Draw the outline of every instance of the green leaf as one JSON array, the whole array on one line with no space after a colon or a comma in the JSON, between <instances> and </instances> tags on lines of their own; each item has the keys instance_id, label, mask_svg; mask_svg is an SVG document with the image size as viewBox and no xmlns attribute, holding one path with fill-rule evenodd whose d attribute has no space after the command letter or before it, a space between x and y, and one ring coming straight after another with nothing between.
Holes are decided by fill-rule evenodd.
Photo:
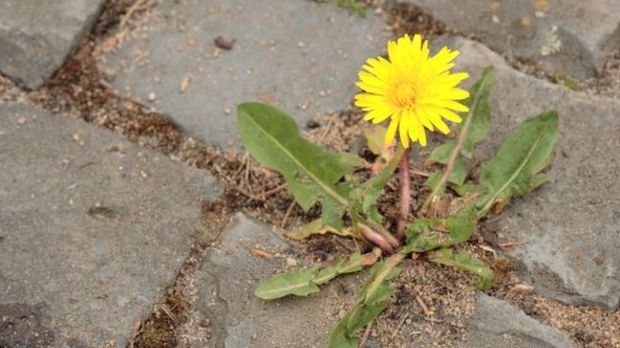
<instances>
[{"instance_id":1,"label":"green leaf","mask_svg":"<svg viewBox=\"0 0 620 348\"><path fill-rule=\"evenodd\" d=\"M321 234L332 233L343 236L347 236L351 235L348 229L339 229L333 226L326 225L321 217L312 221L292 231L283 233L287 237L296 240L301 240L307 238L312 235L317 234Z\"/></svg>"},{"instance_id":2,"label":"green leaf","mask_svg":"<svg viewBox=\"0 0 620 348\"><path fill-rule=\"evenodd\" d=\"M556 79L556 82L570 90L575 91L579 90L579 81L574 79L570 76L565 76L563 77L558 78L560 79Z\"/></svg>"},{"instance_id":3,"label":"green leaf","mask_svg":"<svg viewBox=\"0 0 620 348\"><path fill-rule=\"evenodd\" d=\"M353 253L346 262L339 260L335 265L326 267L319 270L318 267L278 274L268 279L261 282L255 291L255 295L261 299L270 300L292 295L301 296L306 296L320 291L318 286L326 283L338 276L344 274L357 272L363 270L362 260L364 259L360 253Z\"/></svg>"},{"instance_id":4,"label":"green leaf","mask_svg":"<svg viewBox=\"0 0 620 348\"><path fill-rule=\"evenodd\" d=\"M464 162L460 158L456 158L454 166L449 176L447 181L453 184L458 186L463 184L467 176L467 171ZM438 170L431 172L424 185L430 188L432 188L438 185L442 172ZM440 196L444 195L441 191L437 193Z\"/></svg>"},{"instance_id":5,"label":"green leaf","mask_svg":"<svg viewBox=\"0 0 620 348\"><path fill-rule=\"evenodd\" d=\"M492 286L495 278L494 273L490 267L489 267L483 262L465 252L454 253L451 249L445 248L430 252L427 255L429 260L433 262L458 268L462 269L475 274L478 276L477 288L481 290L487 290Z\"/></svg>"},{"instance_id":6,"label":"green leaf","mask_svg":"<svg viewBox=\"0 0 620 348\"><path fill-rule=\"evenodd\" d=\"M440 248L448 247L469 240L475 231L476 221L475 216L463 215L447 218L436 218L432 219L424 218L418 218L408 225L406 230L407 244L404 249L407 253L414 252L425 252ZM430 233L433 229L436 233L434 234Z\"/></svg>"},{"instance_id":7,"label":"green leaf","mask_svg":"<svg viewBox=\"0 0 620 348\"><path fill-rule=\"evenodd\" d=\"M337 0L337 5L342 8L347 8L354 12L359 16L361 17L365 17L366 16L367 6L363 3L359 2L359 0Z\"/></svg>"},{"instance_id":8,"label":"green leaf","mask_svg":"<svg viewBox=\"0 0 620 348\"><path fill-rule=\"evenodd\" d=\"M315 271L316 273L316 268L311 268L306 270L298 270L291 272L279 274L261 282L255 291L255 295L261 299L270 300L283 297L290 295L302 296L306 296L320 291L319 287L313 282Z\"/></svg>"},{"instance_id":9,"label":"green leaf","mask_svg":"<svg viewBox=\"0 0 620 348\"><path fill-rule=\"evenodd\" d=\"M435 198L444 194L446 183L449 182L459 185L463 183L467 175L467 171L464 164L461 160L460 156L471 158L475 145L485 138L490 127L490 115L488 103L488 99L492 87L495 81L495 75L492 68L486 68L480 79L472 86L469 98L463 102L470 108L467 115L459 126L459 132L455 141L449 141L433 150L430 157L430 161L448 165L442 174L434 174L429 178L425 184L431 189L431 192L423 204L421 210L424 211L433 202ZM452 167L448 164L455 163Z\"/></svg>"},{"instance_id":10,"label":"green leaf","mask_svg":"<svg viewBox=\"0 0 620 348\"><path fill-rule=\"evenodd\" d=\"M370 215L371 210L382 193L384 188L392 177L404 153L404 151L400 146L392 158L379 174L369 179L361 185L351 191L351 199L354 203L353 207L359 211L362 215Z\"/></svg>"},{"instance_id":11,"label":"green leaf","mask_svg":"<svg viewBox=\"0 0 620 348\"><path fill-rule=\"evenodd\" d=\"M349 258L347 262L340 260L335 264L337 265L327 267L317 272L314 276L312 281L318 285L324 284L338 276L344 274L357 272L363 270L362 259L362 255L359 253L353 253Z\"/></svg>"},{"instance_id":12,"label":"green leaf","mask_svg":"<svg viewBox=\"0 0 620 348\"><path fill-rule=\"evenodd\" d=\"M464 216L457 216L455 217L451 217L446 219L446 226L448 233L452 239L452 243L455 244L461 243L469 240L475 231L476 224L476 220L472 218Z\"/></svg>"},{"instance_id":13,"label":"green leaf","mask_svg":"<svg viewBox=\"0 0 620 348\"><path fill-rule=\"evenodd\" d=\"M358 348L361 342L361 338L356 336L349 337L347 333L348 331L346 325L347 323L343 318L332 331L328 345L328 348Z\"/></svg>"},{"instance_id":14,"label":"green leaf","mask_svg":"<svg viewBox=\"0 0 620 348\"><path fill-rule=\"evenodd\" d=\"M349 310L332 331L328 345L330 348L353 347L359 347L360 339L355 333L376 318L385 308L385 300L395 292L390 286L389 281L398 275L400 271L396 266L403 260L406 255L403 251L393 255L385 261L375 264L371 270L369 278L363 287L357 302L354 307Z\"/></svg>"},{"instance_id":15,"label":"green leaf","mask_svg":"<svg viewBox=\"0 0 620 348\"><path fill-rule=\"evenodd\" d=\"M488 103L488 99L492 88L495 83L495 74L493 69L489 67L484 70L481 77L472 87L469 98L464 103L472 109L469 124L465 121L459 125L459 130L462 131L469 127L469 129L460 150L461 155L468 158L472 158L474 148L478 143L486 138L491 124L491 116Z\"/></svg>"},{"instance_id":16,"label":"green leaf","mask_svg":"<svg viewBox=\"0 0 620 348\"><path fill-rule=\"evenodd\" d=\"M495 157L482 167L480 173L480 184L485 187L487 193L477 204L480 208L480 216L484 215L496 201L507 201L512 197L524 195L544 182L546 178L538 174L551 162L553 148L557 139L559 118L555 111L548 111L524 122L509 134L500 147Z\"/></svg>"},{"instance_id":17,"label":"green leaf","mask_svg":"<svg viewBox=\"0 0 620 348\"><path fill-rule=\"evenodd\" d=\"M260 103L245 103L238 106L238 129L245 147L256 160L267 167L279 171L285 178L288 185L288 189L302 208L307 212L319 199L323 204L323 217L328 220L326 224L334 226L336 220L340 219L344 210L349 205L346 186L336 185L343 176L351 174L356 166L361 163L360 159L348 154L332 152L312 143L300 136L298 126L290 116L275 107Z\"/></svg>"},{"instance_id":18,"label":"green leaf","mask_svg":"<svg viewBox=\"0 0 620 348\"><path fill-rule=\"evenodd\" d=\"M469 182L456 187L454 187L454 189L459 196L464 197L470 195L481 195L485 193L485 189L480 185Z\"/></svg>"},{"instance_id":19,"label":"green leaf","mask_svg":"<svg viewBox=\"0 0 620 348\"><path fill-rule=\"evenodd\" d=\"M447 164L448 161L454 149L454 143L451 139L445 142L445 143L435 147L431 153L427 162L436 163Z\"/></svg>"}]
</instances>

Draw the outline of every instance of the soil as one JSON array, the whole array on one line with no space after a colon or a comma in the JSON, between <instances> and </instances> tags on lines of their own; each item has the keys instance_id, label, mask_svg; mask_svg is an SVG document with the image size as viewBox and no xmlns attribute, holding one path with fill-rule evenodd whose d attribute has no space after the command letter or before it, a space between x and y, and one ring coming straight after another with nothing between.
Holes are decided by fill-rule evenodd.
<instances>
[{"instance_id":1,"label":"soil","mask_svg":"<svg viewBox=\"0 0 620 348\"><path fill-rule=\"evenodd\" d=\"M158 114L138 101L111 89L105 81L105 73L99 70L96 63L100 53L112 49L136 31L134 18L149 14L151 1L111 0L107 5L90 37L44 87L32 92L26 92L0 75L0 100L26 99L51 112L86 121L125 135L132 141L191 166L209 171L226 186L221 201L204 205L205 230L222 231L233 213L240 211L286 230L312 220L320 214L319 206L304 213L287 193L282 176L260 166L248 156L229 150L220 150L187 135L163 115ZM385 347L399 347L416 340L436 346L457 346L473 308L474 289L471 277L454 269L430 263L420 256L415 260L408 260L403 265L403 274L393 283L397 291L387 309L369 329L369 339L376 339ZM511 263L491 241L492 228L483 222L474 238L461 247L489 263L498 275L496 283L490 293L519 306L530 315L565 332L582 347L620 347L620 312L609 313L593 306L568 306L533 293L513 291L523 283L515 274ZM193 275L200 267L205 251L212 241L198 231L192 252L182 267L175 282L149 316L136 326L130 347L175 347L183 330L192 330L191 319L187 310L193 301L194 292L189 284ZM359 110L349 107L338 113L319 117L305 125L304 132L311 139L332 149L357 153L370 162L360 174L369 175L369 167L374 159L360 135L367 126ZM396 33L420 32L430 37L453 31L416 7L388 1L367 1L375 12L386 14L387 21ZM311 261L328 261L340 254L355 250L356 244L347 239L330 235L313 236L301 244ZM601 77L583 84L589 92L620 97L620 53L607 64ZM380 200L380 211L391 219L387 222L394 227L394 217L397 213L391 202L397 201L397 185L393 180ZM413 178L414 204L422 198L425 168L422 161L415 161ZM512 62L520 70L553 80L526 63ZM209 337L209 327L198 325L204 336Z\"/></svg>"}]
</instances>

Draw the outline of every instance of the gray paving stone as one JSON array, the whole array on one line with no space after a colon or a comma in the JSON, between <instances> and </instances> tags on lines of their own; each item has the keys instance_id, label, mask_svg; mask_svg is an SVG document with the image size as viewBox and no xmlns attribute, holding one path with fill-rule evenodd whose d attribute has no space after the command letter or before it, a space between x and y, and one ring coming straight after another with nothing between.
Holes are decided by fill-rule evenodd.
<instances>
[{"instance_id":1,"label":"gray paving stone","mask_svg":"<svg viewBox=\"0 0 620 348\"><path fill-rule=\"evenodd\" d=\"M567 348L575 346L566 335L554 328L547 326L528 316L521 310L514 307L502 300L487 295L483 293L479 293L476 298L474 314L469 324L470 328L467 333L465 347L488 348L500 347L515 348L521 347L542 348Z\"/></svg>"},{"instance_id":2,"label":"gray paving stone","mask_svg":"<svg viewBox=\"0 0 620 348\"><path fill-rule=\"evenodd\" d=\"M58 347L123 347L137 322L148 312L170 284L189 250L195 231L201 227L201 201L216 198L221 189L215 180L204 172L185 166L131 144L122 137L80 121L50 115L24 103L0 104L0 242L0 346L33 347L53 346Z\"/></svg>"},{"instance_id":3,"label":"gray paving stone","mask_svg":"<svg viewBox=\"0 0 620 348\"><path fill-rule=\"evenodd\" d=\"M348 106L357 90L355 86L357 72L366 58L384 53L387 36L384 22L373 14L363 18L339 8L332 1L323 3L305 0L268 0L258 1L236 0L215 0L209 1L189 0L184 2L170 1L162 2L155 10L159 15L155 14L139 25L148 29L117 51L104 57L104 69L116 77L112 84L121 91L126 91L169 115L184 128L200 136L209 143L224 147L240 143L236 128L236 105L246 101L266 101L281 106L302 123L319 113L323 114L344 109ZM217 49L213 41L219 36L235 41L231 50Z\"/></svg>"},{"instance_id":4,"label":"gray paving stone","mask_svg":"<svg viewBox=\"0 0 620 348\"><path fill-rule=\"evenodd\" d=\"M38 87L42 84L62 65L66 58L90 29L106 0L58 0L52 1L24 0L5 0L0 3L0 72L20 82L27 87L33 89Z\"/></svg>"},{"instance_id":5,"label":"gray paving stone","mask_svg":"<svg viewBox=\"0 0 620 348\"><path fill-rule=\"evenodd\" d=\"M560 116L560 130L556 157L549 172L550 181L541 188L524 199L516 199L504 213L493 219L499 230L501 240L521 243L511 254L525 266L527 278L543 293L569 303L597 303L611 309L617 308L620 297L620 207L617 203L620 196L620 182L617 177L620 167L619 157L620 145L618 112L620 104L617 100L574 92L557 85L525 75L509 67L503 59L480 43L460 38L445 37L434 44L439 45L446 44L461 51L456 69L470 72L469 85L475 81L486 66L496 66L497 81L490 100L493 122L490 140L481 147L481 160L493 154L506 133L520 122L547 109L556 109Z\"/></svg>"},{"instance_id":6,"label":"gray paving stone","mask_svg":"<svg viewBox=\"0 0 620 348\"><path fill-rule=\"evenodd\" d=\"M547 71L559 75L570 75L577 78L593 76L603 65L606 58L620 47L620 2L616 0L597 0L591 1L569 0L512 0L508 1L476 0L462 0L456 4L450 0L399 0L417 5L456 30L468 34L473 34L492 49L506 55L537 62Z\"/></svg>"},{"instance_id":7,"label":"gray paving stone","mask_svg":"<svg viewBox=\"0 0 620 348\"><path fill-rule=\"evenodd\" d=\"M242 214L238 214L208 253L202 270L196 281L196 287L200 289L193 310L197 312L202 320L209 320L213 333L213 338L207 344L196 342L190 346L199 347L205 346L239 348L244 347L323 347L327 342L330 331L338 319L338 312L349 307L343 301L353 302L359 283L356 275L333 281L318 294L304 298L286 298L274 301L264 301L255 297L253 293L259 281L281 271L283 267L283 257L271 259L260 258L250 254L249 248L257 247L275 254L288 255L293 251L289 245L267 226L249 219Z\"/></svg>"}]
</instances>

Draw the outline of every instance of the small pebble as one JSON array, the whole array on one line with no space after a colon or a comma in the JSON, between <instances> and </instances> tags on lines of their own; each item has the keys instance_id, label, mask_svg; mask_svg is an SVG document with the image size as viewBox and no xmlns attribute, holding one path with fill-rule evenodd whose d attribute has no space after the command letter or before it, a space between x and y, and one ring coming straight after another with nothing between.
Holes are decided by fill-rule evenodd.
<instances>
[{"instance_id":1,"label":"small pebble","mask_svg":"<svg viewBox=\"0 0 620 348\"><path fill-rule=\"evenodd\" d=\"M148 95L148 97L147 97L149 101L153 101L156 100L156 94L154 92L150 92Z\"/></svg>"},{"instance_id":2,"label":"small pebble","mask_svg":"<svg viewBox=\"0 0 620 348\"><path fill-rule=\"evenodd\" d=\"M297 266L297 261L294 259L290 257L287 257L286 260L286 265L290 267L294 267Z\"/></svg>"}]
</instances>

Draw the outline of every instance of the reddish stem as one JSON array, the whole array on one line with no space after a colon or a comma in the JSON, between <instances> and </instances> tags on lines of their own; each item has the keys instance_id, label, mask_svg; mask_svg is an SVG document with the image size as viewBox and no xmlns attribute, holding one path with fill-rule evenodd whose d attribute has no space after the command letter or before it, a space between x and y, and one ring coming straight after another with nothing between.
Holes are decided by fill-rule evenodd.
<instances>
[{"instance_id":1,"label":"reddish stem","mask_svg":"<svg viewBox=\"0 0 620 348\"><path fill-rule=\"evenodd\" d=\"M410 172L409 165L409 148L407 148L402 156L399 167L400 185L400 213L397 225L397 229L396 238L401 241L404 239L404 233L406 224L408 220L411 202Z\"/></svg>"},{"instance_id":2,"label":"reddish stem","mask_svg":"<svg viewBox=\"0 0 620 348\"><path fill-rule=\"evenodd\" d=\"M363 224L359 224L360 231L363 236L383 250L385 252L390 253L390 254L394 252L394 249L390 243L380 234L376 232L369 227Z\"/></svg>"}]
</instances>

